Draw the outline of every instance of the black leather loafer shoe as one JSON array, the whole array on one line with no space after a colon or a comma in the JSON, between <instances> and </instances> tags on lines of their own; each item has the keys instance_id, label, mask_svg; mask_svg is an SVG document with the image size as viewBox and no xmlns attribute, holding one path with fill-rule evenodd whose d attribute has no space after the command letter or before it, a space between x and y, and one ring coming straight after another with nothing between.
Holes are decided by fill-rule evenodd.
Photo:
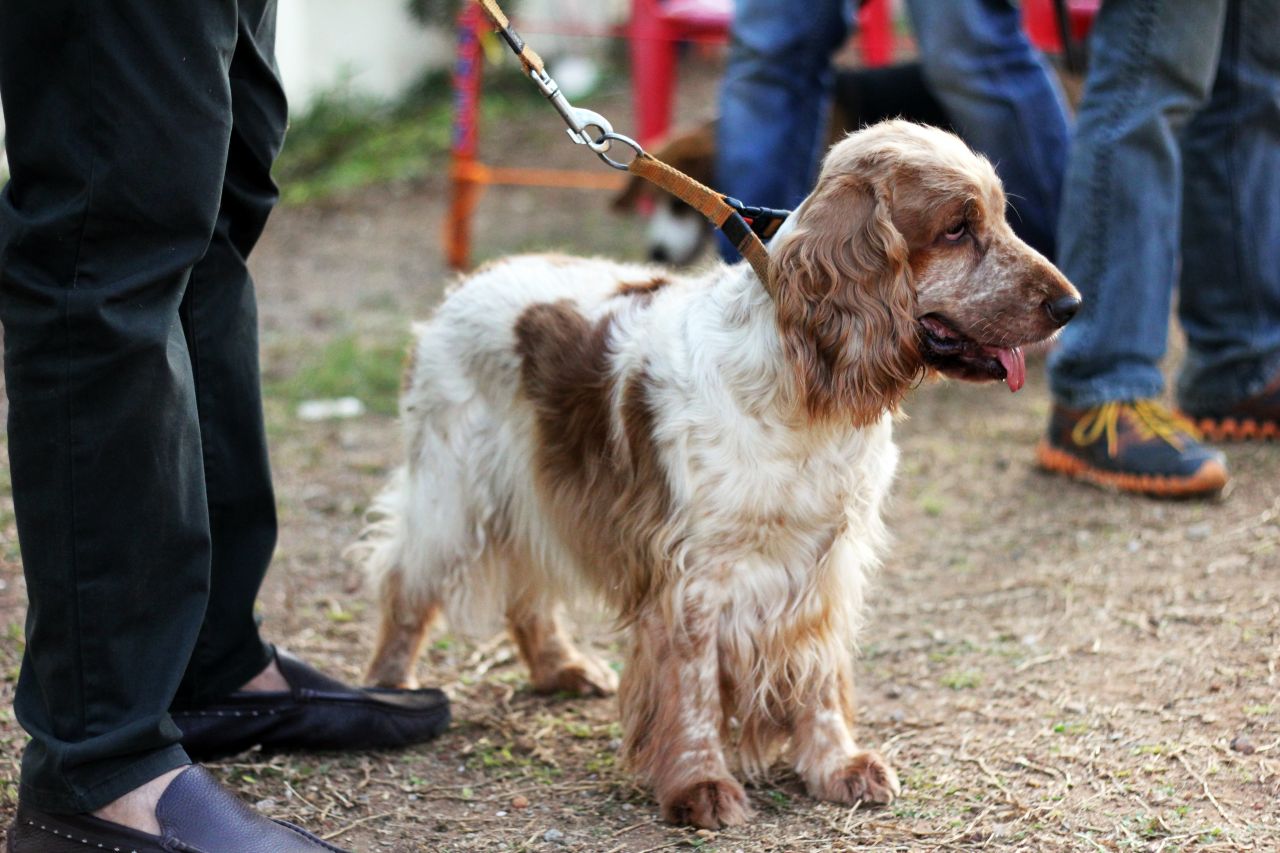
<instances>
[{"instance_id":1,"label":"black leather loafer shoe","mask_svg":"<svg viewBox=\"0 0 1280 853\"><path fill-rule=\"evenodd\" d=\"M8 836L7 853L85 853L96 850L119 851L123 853L177 853L184 850L205 853L348 853L287 822L272 820L256 812L228 791L205 769L194 765L175 777L160 799L155 813L163 834L154 836L87 815L48 815L19 802L17 814Z\"/></svg>"},{"instance_id":2,"label":"black leather loafer shoe","mask_svg":"<svg viewBox=\"0 0 1280 853\"><path fill-rule=\"evenodd\" d=\"M292 689L285 692L239 692L203 707L174 709L171 716L183 733L182 745L194 761L209 761L233 755L259 744L267 752L308 751L345 751L396 748L426 741L438 736L450 722L449 700L437 689L405 690L351 687L323 675L284 650L276 650L277 665Z\"/></svg>"}]
</instances>

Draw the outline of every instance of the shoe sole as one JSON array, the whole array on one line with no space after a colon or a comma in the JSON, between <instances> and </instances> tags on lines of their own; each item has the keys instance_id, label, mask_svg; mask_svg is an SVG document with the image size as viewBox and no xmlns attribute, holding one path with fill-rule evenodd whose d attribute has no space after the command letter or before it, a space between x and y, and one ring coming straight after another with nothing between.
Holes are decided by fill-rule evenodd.
<instances>
[{"instance_id":1,"label":"shoe sole","mask_svg":"<svg viewBox=\"0 0 1280 853\"><path fill-rule=\"evenodd\" d=\"M1130 474L1099 469L1072 455L1051 445L1042 439L1036 450L1037 462L1043 469L1106 488L1158 498L1178 498L1210 496L1221 491L1229 480L1226 468L1214 460L1208 460L1190 477Z\"/></svg>"},{"instance_id":2,"label":"shoe sole","mask_svg":"<svg viewBox=\"0 0 1280 853\"><path fill-rule=\"evenodd\" d=\"M144 843L131 838L103 836L59 823L51 816L42 816L37 819L27 818L19 814L10 828L5 849L9 853L87 853L94 850L115 851L126 853L160 853L163 838L157 836L154 843Z\"/></svg>"},{"instance_id":3,"label":"shoe sole","mask_svg":"<svg viewBox=\"0 0 1280 853\"><path fill-rule=\"evenodd\" d=\"M1258 421L1254 419L1242 419L1226 418L1220 419L1205 418L1195 421L1197 427L1207 440L1214 442L1280 441L1280 424L1274 421Z\"/></svg>"}]
</instances>

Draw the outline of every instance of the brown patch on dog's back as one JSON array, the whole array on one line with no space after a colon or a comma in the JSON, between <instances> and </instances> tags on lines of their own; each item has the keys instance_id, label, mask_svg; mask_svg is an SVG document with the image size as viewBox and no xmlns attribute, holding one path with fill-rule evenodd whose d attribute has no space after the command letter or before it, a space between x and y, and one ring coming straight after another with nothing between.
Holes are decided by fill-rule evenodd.
<instances>
[{"instance_id":1,"label":"brown patch on dog's back","mask_svg":"<svg viewBox=\"0 0 1280 853\"><path fill-rule=\"evenodd\" d=\"M607 341L612 318L607 317L592 325L567 302L533 305L520 315L515 328L523 389L534 404L538 415L540 467L556 478L595 480L608 458L610 378L608 374Z\"/></svg>"},{"instance_id":2,"label":"brown patch on dog's back","mask_svg":"<svg viewBox=\"0 0 1280 853\"><path fill-rule=\"evenodd\" d=\"M533 305L523 312L515 325L516 351L521 359L521 387L536 411L535 467L538 486L569 548L575 550L585 571L593 574L602 591L627 611L645 602L657 575L657 531L667 519L671 501L653 440L653 415L647 396L647 378L643 373L626 377L616 430L612 405L615 383L609 364L609 338L614 318L608 315L592 323L566 301Z\"/></svg>"}]
</instances>

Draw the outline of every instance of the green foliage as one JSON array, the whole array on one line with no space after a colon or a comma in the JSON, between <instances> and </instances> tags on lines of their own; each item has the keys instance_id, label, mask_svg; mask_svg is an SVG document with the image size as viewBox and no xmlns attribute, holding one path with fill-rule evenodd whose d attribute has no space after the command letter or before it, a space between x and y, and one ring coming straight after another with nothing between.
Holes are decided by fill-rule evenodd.
<instances>
[{"instance_id":1,"label":"green foliage","mask_svg":"<svg viewBox=\"0 0 1280 853\"><path fill-rule=\"evenodd\" d=\"M980 685L982 681L982 673L973 670L952 671L942 676L940 683L944 686L954 690L972 689Z\"/></svg>"},{"instance_id":2,"label":"green foliage","mask_svg":"<svg viewBox=\"0 0 1280 853\"><path fill-rule=\"evenodd\" d=\"M305 113L292 119L283 149L274 167L274 176L281 189L282 203L301 204L326 198L369 185L419 180L445 169L451 141L452 93L450 78L447 72L426 73L399 101L387 102L338 89L317 99ZM518 73L513 60L496 70L486 68L480 115L481 124L512 118L546 106L536 89Z\"/></svg>"},{"instance_id":3,"label":"green foliage","mask_svg":"<svg viewBox=\"0 0 1280 853\"><path fill-rule=\"evenodd\" d=\"M326 399L350 396L360 399L369 411L390 416L396 413L401 372L408 341L407 337L366 344L352 335L344 335L333 340L322 350L312 355L295 373L268 382L267 396L284 400L293 405L309 399Z\"/></svg>"},{"instance_id":4,"label":"green foliage","mask_svg":"<svg viewBox=\"0 0 1280 853\"><path fill-rule=\"evenodd\" d=\"M443 97L436 103L421 103L412 108L384 104L372 99L338 92L322 96L304 115L294 120L274 171L285 204L305 203L370 184L419 179L437 168L449 144L450 113Z\"/></svg>"}]
</instances>

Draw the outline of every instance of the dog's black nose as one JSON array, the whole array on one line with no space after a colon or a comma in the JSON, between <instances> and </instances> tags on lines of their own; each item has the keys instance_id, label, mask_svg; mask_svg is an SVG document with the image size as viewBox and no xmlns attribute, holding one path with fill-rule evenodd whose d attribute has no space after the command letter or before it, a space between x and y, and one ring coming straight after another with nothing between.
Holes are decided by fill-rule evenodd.
<instances>
[{"instance_id":1,"label":"dog's black nose","mask_svg":"<svg viewBox=\"0 0 1280 853\"><path fill-rule=\"evenodd\" d=\"M652 262L664 264L669 264L671 261L670 254L664 246L656 245L649 248L648 255L648 259Z\"/></svg>"},{"instance_id":2,"label":"dog's black nose","mask_svg":"<svg viewBox=\"0 0 1280 853\"><path fill-rule=\"evenodd\" d=\"M1074 296L1065 296L1052 300L1046 300L1044 307L1052 322L1058 326L1063 326L1076 315L1081 305L1081 300Z\"/></svg>"}]
</instances>

